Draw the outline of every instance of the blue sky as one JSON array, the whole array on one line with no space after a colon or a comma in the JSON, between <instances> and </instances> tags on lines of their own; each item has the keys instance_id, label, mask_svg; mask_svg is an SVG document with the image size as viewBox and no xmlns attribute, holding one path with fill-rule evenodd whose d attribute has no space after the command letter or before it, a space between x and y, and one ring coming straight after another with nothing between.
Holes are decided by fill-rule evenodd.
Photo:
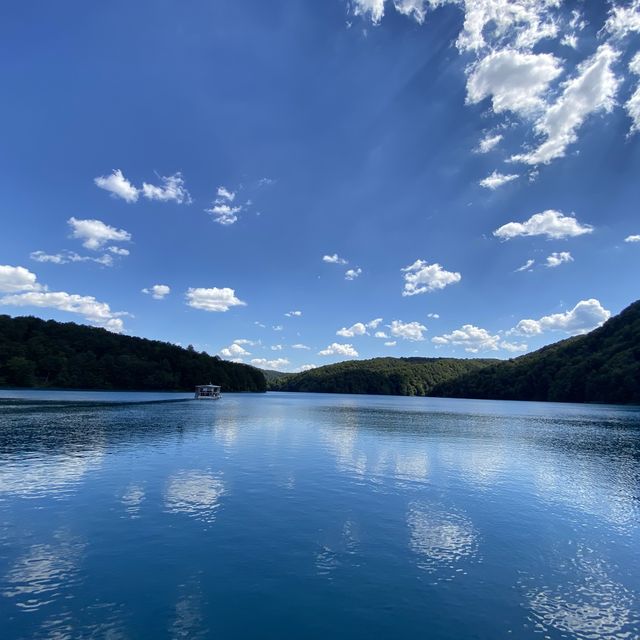
<instances>
[{"instance_id":1,"label":"blue sky","mask_svg":"<svg viewBox=\"0 0 640 640\"><path fill-rule=\"evenodd\" d=\"M289 371L355 357L418 355L511 357L597 326L639 297L640 222L638 218L640 151L640 3L482 0L427 2L421 0L293 1L222 0L165 2L5 3L0 10L2 100L0 312L81 322L131 334L183 344L257 365Z\"/></svg>"}]
</instances>

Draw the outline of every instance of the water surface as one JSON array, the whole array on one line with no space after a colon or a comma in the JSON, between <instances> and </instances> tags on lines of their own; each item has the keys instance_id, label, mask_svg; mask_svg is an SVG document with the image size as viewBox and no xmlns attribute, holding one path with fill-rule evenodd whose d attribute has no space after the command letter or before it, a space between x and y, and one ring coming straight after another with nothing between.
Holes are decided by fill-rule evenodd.
<instances>
[{"instance_id":1,"label":"water surface","mask_svg":"<svg viewBox=\"0 0 640 640\"><path fill-rule=\"evenodd\" d=\"M29 391L17 399L0 398L0 615L2 638L436 638L593 638L632 639L640 637L640 409L622 407L310 394L227 395L215 402L131 394L83 397L60 391L48 396Z\"/></svg>"}]
</instances>

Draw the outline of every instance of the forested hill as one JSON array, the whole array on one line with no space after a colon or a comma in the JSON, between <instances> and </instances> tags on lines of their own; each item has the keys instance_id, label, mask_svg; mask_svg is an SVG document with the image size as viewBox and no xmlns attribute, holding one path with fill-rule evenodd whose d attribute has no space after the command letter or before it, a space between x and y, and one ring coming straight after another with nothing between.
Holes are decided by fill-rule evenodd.
<instances>
[{"instance_id":1,"label":"forested hill","mask_svg":"<svg viewBox=\"0 0 640 640\"><path fill-rule=\"evenodd\" d=\"M46 321L33 317L11 317L0 314L0 386L135 390L193 390L196 384L212 383L221 385L224 391L244 391L265 392L266 380L262 372L251 366L228 362L209 355L162 342L115 334L102 329L69 323Z\"/></svg>"},{"instance_id":2,"label":"forested hill","mask_svg":"<svg viewBox=\"0 0 640 640\"><path fill-rule=\"evenodd\" d=\"M269 381L270 389L288 391L340 393L425 396L430 395L435 386L447 380L454 379L472 371L476 371L493 364L498 361L491 359L413 358L395 358L387 357L356 361L348 361L316 368L305 372L275 379Z\"/></svg>"},{"instance_id":3,"label":"forested hill","mask_svg":"<svg viewBox=\"0 0 640 640\"><path fill-rule=\"evenodd\" d=\"M543 348L533 353L443 382L433 390L433 395L452 397L575 402L624 403L640 404L640 301L637 301L599 328L586 335L568 339Z\"/></svg>"}]
</instances>

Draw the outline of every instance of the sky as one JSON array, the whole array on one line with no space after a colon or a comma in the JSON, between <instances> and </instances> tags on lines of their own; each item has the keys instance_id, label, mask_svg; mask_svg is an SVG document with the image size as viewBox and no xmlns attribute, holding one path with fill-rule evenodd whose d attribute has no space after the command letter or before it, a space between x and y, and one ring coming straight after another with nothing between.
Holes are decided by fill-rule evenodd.
<instances>
[{"instance_id":1,"label":"sky","mask_svg":"<svg viewBox=\"0 0 640 640\"><path fill-rule=\"evenodd\" d=\"M640 297L640 2L533 0L176 0L36 3L28 0L0 6L0 130L0 313L76 322L177 344L270 369L298 371L347 359L383 356L513 357L596 327Z\"/></svg>"}]
</instances>

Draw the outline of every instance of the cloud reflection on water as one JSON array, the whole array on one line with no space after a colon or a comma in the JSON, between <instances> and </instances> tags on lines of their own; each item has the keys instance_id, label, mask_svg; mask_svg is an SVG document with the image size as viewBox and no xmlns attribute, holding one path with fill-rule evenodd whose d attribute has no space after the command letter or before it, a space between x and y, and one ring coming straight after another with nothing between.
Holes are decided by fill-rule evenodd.
<instances>
[{"instance_id":1,"label":"cloud reflection on water","mask_svg":"<svg viewBox=\"0 0 640 640\"><path fill-rule=\"evenodd\" d=\"M181 472L170 478L167 487L165 495L165 503L167 510L173 513L184 513L202 521L211 522L215 521L216 512L220 505L220 501L225 492L225 486L221 476L207 472L194 470Z\"/></svg>"}]
</instances>

